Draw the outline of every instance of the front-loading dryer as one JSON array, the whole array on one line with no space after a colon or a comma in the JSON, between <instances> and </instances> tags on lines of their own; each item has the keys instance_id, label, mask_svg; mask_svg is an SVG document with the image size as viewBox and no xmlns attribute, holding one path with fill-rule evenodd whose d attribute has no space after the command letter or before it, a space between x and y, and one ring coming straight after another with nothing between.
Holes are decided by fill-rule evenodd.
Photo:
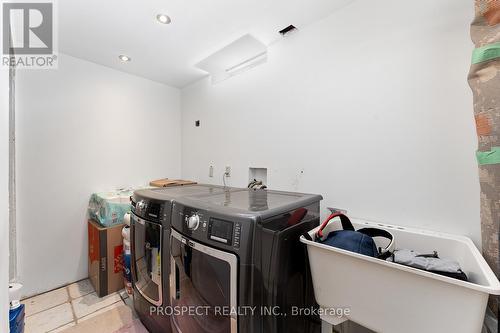
<instances>
[{"instance_id":1,"label":"front-loading dryer","mask_svg":"<svg viewBox=\"0 0 500 333\"><path fill-rule=\"evenodd\" d=\"M175 199L172 206L172 228L170 240L170 292L171 306L175 310L171 317L173 331L177 333L300 333L320 332L319 318L307 315L293 315L293 309L310 309L316 307L306 250L299 241L300 235L319 225L319 204L322 196L314 195L262 190L245 189L238 191L228 191L206 195L183 196Z\"/></svg>"}]
</instances>

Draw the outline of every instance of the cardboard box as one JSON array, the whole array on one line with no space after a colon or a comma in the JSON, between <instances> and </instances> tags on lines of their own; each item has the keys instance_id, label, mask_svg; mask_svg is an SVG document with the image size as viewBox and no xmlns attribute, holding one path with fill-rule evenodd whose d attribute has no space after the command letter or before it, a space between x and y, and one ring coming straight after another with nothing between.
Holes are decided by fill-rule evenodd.
<instances>
[{"instance_id":1,"label":"cardboard box","mask_svg":"<svg viewBox=\"0 0 500 333\"><path fill-rule=\"evenodd\" d=\"M165 179L161 179L152 181L150 182L150 186L159 187L165 187L176 186L187 185L196 184L196 182L187 180L174 179L170 179L166 178Z\"/></svg>"},{"instance_id":2,"label":"cardboard box","mask_svg":"<svg viewBox=\"0 0 500 333\"><path fill-rule=\"evenodd\" d=\"M88 258L89 278L99 297L102 297L124 288L123 265L123 245L122 232L123 224L109 227L103 227L93 220L88 220L88 233L89 245Z\"/></svg>"}]
</instances>

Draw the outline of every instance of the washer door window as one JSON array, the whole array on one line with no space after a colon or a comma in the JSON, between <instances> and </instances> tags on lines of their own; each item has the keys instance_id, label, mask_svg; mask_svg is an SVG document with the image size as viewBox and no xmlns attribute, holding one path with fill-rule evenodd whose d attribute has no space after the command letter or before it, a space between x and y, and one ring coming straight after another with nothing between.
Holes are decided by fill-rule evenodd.
<instances>
[{"instance_id":1,"label":"washer door window","mask_svg":"<svg viewBox=\"0 0 500 333\"><path fill-rule=\"evenodd\" d=\"M135 269L136 275L134 278L135 285L138 291L152 304L160 306L162 303L162 276L161 268L162 226L156 223L149 222L132 215L134 220L134 245Z\"/></svg>"},{"instance_id":2,"label":"washer door window","mask_svg":"<svg viewBox=\"0 0 500 333\"><path fill-rule=\"evenodd\" d=\"M186 333L237 333L237 318L236 314L237 308L237 257L233 254L215 249L184 238L174 230L172 230L171 243L171 271L170 275L171 297L171 304L174 309L185 309L189 311L174 311L172 317L173 327L177 332Z\"/></svg>"}]
</instances>

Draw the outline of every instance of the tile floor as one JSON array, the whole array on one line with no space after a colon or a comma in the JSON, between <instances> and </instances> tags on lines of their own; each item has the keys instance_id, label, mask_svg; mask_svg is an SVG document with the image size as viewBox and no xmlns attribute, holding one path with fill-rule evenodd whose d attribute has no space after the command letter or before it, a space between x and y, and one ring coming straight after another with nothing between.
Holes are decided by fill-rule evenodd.
<instances>
[{"instance_id":1,"label":"tile floor","mask_svg":"<svg viewBox=\"0 0 500 333\"><path fill-rule=\"evenodd\" d=\"M147 333L147 331L137 318L132 305L132 298L123 290L99 299L88 279L71 284L65 287L32 297L22 301L25 305L26 316L25 321L25 333L63 332L68 333L112 333L116 332L123 333Z\"/></svg>"}]
</instances>

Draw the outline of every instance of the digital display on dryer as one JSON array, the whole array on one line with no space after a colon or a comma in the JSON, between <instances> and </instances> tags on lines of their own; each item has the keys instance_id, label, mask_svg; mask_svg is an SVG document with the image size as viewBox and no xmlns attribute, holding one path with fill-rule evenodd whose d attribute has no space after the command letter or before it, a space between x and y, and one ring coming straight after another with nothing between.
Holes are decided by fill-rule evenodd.
<instances>
[{"instance_id":1,"label":"digital display on dryer","mask_svg":"<svg viewBox=\"0 0 500 333\"><path fill-rule=\"evenodd\" d=\"M217 241L226 244L231 245L232 243L233 227L233 223L228 221L220 220L211 218L209 223L209 227L208 234L209 239Z\"/></svg>"}]
</instances>

